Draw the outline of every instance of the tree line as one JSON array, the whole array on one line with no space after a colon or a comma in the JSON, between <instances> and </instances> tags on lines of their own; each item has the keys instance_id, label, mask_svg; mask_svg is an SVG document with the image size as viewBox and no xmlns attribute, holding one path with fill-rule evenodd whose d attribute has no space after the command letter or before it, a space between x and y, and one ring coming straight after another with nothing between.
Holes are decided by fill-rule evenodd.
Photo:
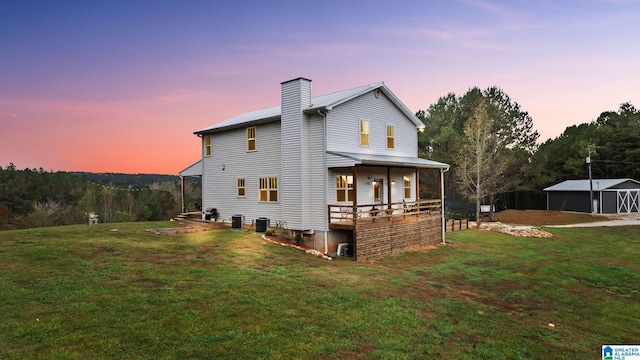
<instances>
[{"instance_id":1,"label":"tree line","mask_svg":"<svg viewBox=\"0 0 640 360\"><path fill-rule=\"evenodd\" d=\"M475 86L460 96L451 92L415 115L425 123L425 131L418 134L419 156L447 163L452 165L445 179L445 204L450 217L480 217L480 204L495 205L495 209L545 209L546 203L543 188L565 180L588 178L585 157L591 158L593 178L640 178L640 112L630 103L622 103L617 111L604 111L593 121L568 127L560 136L538 145L539 133L534 129L532 118L500 88L493 86L483 90ZM0 229L82 223L87 221L87 213L98 213L101 222L159 220L168 219L180 211L180 188L178 176L141 174L136 175L48 172L41 169L18 170L11 164L3 169L0 165ZM422 198L438 197L439 174L426 172L420 175ZM195 210L201 199L200 180L188 182L185 203L190 210Z\"/></svg>"},{"instance_id":2,"label":"tree line","mask_svg":"<svg viewBox=\"0 0 640 360\"><path fill-rule=\"evenodd\" d=\"M546 200L542 189L559 182L570 179L583 179L588 177L586 161L587 156L591 159L593 178L640 178L640 112L630 103L623 103L617 111L603 111L596 120L582 124L568 127L562 135L538 145L539 133L534 129L532 118L500 88L493 86L484 90L474 87L461 96L451 93L441 98L426 110L420 110L416 114L426 125L425 131L419 134L419 153L421 157L449 163L451 168L445 182L446 205L452 217L480 217L480 204L495 205L497 209L546 209ZM437 178L425 176L420 180L426 183L421 189L437 188ZM426 193L421 196L434 195Z\"/></svg>"},{"instance_id":3,"label":"tree line","mask_svg":"<svg viewBox=\"0 0 640 360\"><path fill-rule=\"evenodd\" d=\"M167 175L143 174L134 175L126 174L102 174L59 172L49 172L42 169L17 169L13 163L4 168L0 166L0 229L22 228L87 223L90 212L97 214L100 222L146 221L169 219L180 212L181 196L179 177ZM186 199L189 205L200 201L200 183L189 181Z\"/></svg>"}]
</instances>

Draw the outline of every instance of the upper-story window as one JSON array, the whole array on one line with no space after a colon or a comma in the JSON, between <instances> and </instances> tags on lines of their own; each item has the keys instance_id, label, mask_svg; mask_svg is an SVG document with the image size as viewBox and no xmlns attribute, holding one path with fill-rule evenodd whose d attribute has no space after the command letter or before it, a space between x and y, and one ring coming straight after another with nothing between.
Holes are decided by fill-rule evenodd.
<instances>
[{"instance_id":1,"label":"upper-story window","mask_svg":"<svg viewBox=\"0 0 640 360\"><path fill-rule=\"evenodd\" d=\"M395 126L393 125L387 125L386 128L387 149L395 149Z\"/></svg>"},{"instance_id":2,"label":"upper-story window","mask_svg":"<svg viewBox=\"0 0 640 360\"><path fill-rule=\"evenodd\" d=\"M247 151L256 151L256 127L250 127L246 129L247 141Z\"/></svg>"},{"instance_id":3,"label":"upper-story window","mask_svg":"<svg viewBox=\"0 0 640 360\"><path fill-rule=\"evenodd\" d=\"M259 201L264 202L278 202L278 177L270 177L268 178L259 178Z\"/></svg>"},{"instance_id":4,"label":"upper-story window","mask_svg":"<svg viewBox=\"0 0 640 360\"><path fill-rule=\"evenodd\" d=\"M369 122L365 120L360 120L359 124L360 134L360 146L366 146L366 147L370 146L369 139Z\"/></svg>"},{"instance_id":5,"label":"upper-story window","mask_svg":"<svg viewBox=\"0 0 640 360\"><path fill-rule=\"evenodd\" d=\"M211 156L211 135L205 135L204 138L204 150L205 156Z\"/></svg>"},{"instance_id":6,"label":"upper-story window","mask_svg":"<svg viewBox=\"0 0 640 360\"><path fill-rule=\"evenodd\" d=\"M411 178L407 176L405 176L404 175L403 180L404 198L407 199L411 198Z\"/></svg>"}]
</instances>

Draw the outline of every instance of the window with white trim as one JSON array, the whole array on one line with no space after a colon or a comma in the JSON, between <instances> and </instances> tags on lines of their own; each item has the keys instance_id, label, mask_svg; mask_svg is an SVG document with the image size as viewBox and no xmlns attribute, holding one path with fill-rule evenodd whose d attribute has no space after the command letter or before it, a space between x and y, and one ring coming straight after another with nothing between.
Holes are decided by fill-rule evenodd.
<instances>
[{"instance_id":1,"label":"window with white trim","mask_svg":"<svg viewBox=\"0 0 640 360\"><path fill-rule=\"evenodd\" d=\"M247 143L247 151L256 151L256 127L250 127L246 129Z\"/></svg>"},{"instance_id":2,"label":"window with white trim","mask_svg":"<svg viewBox=\"0 0 640 360\"><path fill-rule=\"evenodd\" d=\"M404 198L407 199L411 198L411 178L407 176L405 176L404 175L403 180Z\"/></svg>"},{"instance_id":3,"label":"window with white trim","mask_svg":"<svg viewBox=\"0 0 640 360\"><path fill-rule=\"evenodd\" d=\"M211 156L211 135L205 135L204 138L204 150L205 156Z\"/></svg>"},{"instance_id":4,"label":"window with white trim","mask_svg":"<svg viewBox=\"0 0 640 360\"><path fill-rule=\"evenodd\" d=\"M278 202L278 177L269 177L267 178L259 178L259 201L264 202Z\"/></svg>"},{"instance_id":5,"label":"window with white trim","mask_svg":"<svg viewBox=\"0 0 640 360\"><path fill-rule=\"evenodd\" d=\"M245 197L246 195L245 179L243 178L238 178L237 181L237 196L240 197Z\"/></svg>"},{"instance_id":6,"label":"window with white trim","mask_svg":"<svg viewBox=\"0 0 640 360\"><path fill-rule=\"evenodd\" d=\"M349 175L336 175L336 201L339 202L348 202L346 201L353 202L353 176Z\"/></svg>"},{"instance_id":7,"label":"window with white trim","mask_svg":"<svg viewBox=\"0 0 640 360\"><path fill-rule=\"evenodd\" d=\"M393 125L388 125L390 124L386 125L386 143L387 149L395 149L395 126Z\"/></svg>"},{"instance_id":8,"label":"window with white trim","mask_svg":"<svg viewBox=\"0 0 640 360\"><path fill-rule=\"evenodd\" d=\"M361 120L359 121L360 139L360 146L370 147L369 138L369 122L365 120Z\"/></svg>"}]
</instances>

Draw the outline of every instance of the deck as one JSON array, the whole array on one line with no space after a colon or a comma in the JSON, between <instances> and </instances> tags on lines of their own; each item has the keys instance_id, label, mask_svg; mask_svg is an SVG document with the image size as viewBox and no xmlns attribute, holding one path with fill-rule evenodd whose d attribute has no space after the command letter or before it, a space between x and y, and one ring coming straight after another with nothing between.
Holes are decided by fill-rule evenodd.
<instances>
[{"instance_id":1,"label":"deck","mask_svg":"<svg viewBox=\"0 0 640 360\"><path fill-rule=\"evenodd\" d=\"M421 217L441 216L441 199L430 199L407 202L369 204L353 206L347 205L328 205L329 229L337 229L352 230L359 226L374 223L398 223L417 219Z\"/></svg>"}]
</instances>

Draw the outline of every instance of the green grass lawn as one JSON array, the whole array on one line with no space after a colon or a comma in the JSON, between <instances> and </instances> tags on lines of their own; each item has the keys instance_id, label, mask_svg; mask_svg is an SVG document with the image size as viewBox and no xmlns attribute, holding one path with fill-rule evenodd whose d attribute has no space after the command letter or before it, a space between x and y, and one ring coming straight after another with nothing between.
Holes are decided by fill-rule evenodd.
<instances>
[{"instance_id":1,"label":"green grass lawn","mask_svg":"<svg viewBox=\"0 0 640 360\"><path fill-rule=\"evenodd\" d=\"M168 223L135 223L47 228L0 232L0 359L111 359L115 358L184 359L342 359L346 358L367 359L599 359L601 344L640 344L640 227L573 229L546 229L555 235L549 239L518 238L493 232L460 231L446 234L454 246L441 246L431 250L411 252L369 263L357 263L346 260L326 261L291 248L265 242L253 233L227 230L186 235L154 236L144 230L149 227L172 226Z\"/></svg>"}]
</instances>

